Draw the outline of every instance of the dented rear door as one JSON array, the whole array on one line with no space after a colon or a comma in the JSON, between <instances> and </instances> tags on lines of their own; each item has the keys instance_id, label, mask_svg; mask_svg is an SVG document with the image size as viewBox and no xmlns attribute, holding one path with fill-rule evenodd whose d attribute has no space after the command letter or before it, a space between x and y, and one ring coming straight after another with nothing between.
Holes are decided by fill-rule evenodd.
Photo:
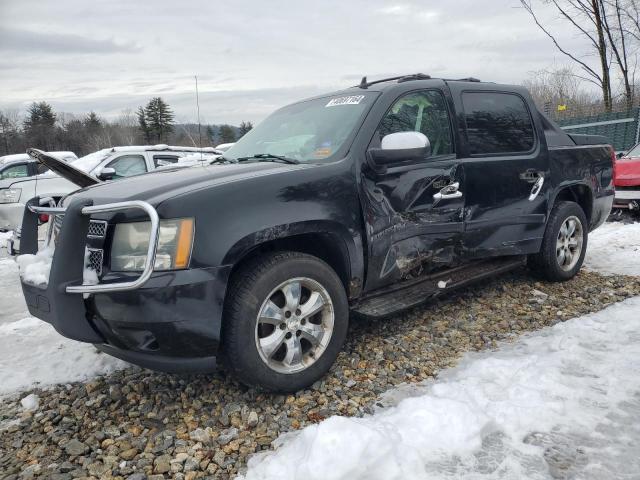
<instances>
[{"instance_id":1,"label":"dented rear door","mask_svg":"<svg viewBox=\"0 0 640 480\"><path fill-rule=\"evenodd\" d=\"M430 155L418 161L399 162L380 172L365 165L361 174L361 195L368 242L368 270L365 290L376 289L403 279L408 279L436 269L456 263L463 233L464 196L455 194L454 190L464 190L465 178L463 165L456 157L454 128L448 92L443 88L406 92L395 100L384 115L370 144L370 148L379 146L381 138L388 134L400 131L420 131L429 137L432 150Z\"/></svg>"}]
</instances>

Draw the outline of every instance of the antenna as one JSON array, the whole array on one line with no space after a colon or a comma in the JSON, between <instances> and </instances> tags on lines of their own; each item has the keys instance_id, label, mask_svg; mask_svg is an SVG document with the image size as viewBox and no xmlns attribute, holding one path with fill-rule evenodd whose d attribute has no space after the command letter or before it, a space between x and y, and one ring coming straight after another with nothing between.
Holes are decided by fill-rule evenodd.
<instances>
[{"instance_id":1,"label":"antenna","mask_svg":"<svg viewBox=\"0 0 640 480\"><path fill-rule=\"evenodd\" d=\"M200 114L199 101L199 97L198 82L197 75L194 76L195 80L196 96L197 113L198 127L199 141L199 145L201 157L201 162L203 159L202 146L201 127Z\"/></svg>"}]
</instances>

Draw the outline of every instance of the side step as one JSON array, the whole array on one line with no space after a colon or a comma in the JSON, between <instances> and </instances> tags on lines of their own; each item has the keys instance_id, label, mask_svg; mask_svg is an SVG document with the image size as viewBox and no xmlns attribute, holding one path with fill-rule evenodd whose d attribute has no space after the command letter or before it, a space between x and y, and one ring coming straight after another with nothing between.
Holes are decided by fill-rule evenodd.
<instances>
[{"instance_id":1,"label":"side step","mask_svg":"<svg viewBox=\"0 0 640 480\"><path fill-rule=\"evenodd\" d=\"M363 316L376 318L383 317L417 306L441 294L477 281L487 278L518 268L526 263L526 256L509 256L480 261L440 272L421 278L399 283L382 291L373 292L362 299L352 307L353 311Z\"/></svg>"}]
</instances>

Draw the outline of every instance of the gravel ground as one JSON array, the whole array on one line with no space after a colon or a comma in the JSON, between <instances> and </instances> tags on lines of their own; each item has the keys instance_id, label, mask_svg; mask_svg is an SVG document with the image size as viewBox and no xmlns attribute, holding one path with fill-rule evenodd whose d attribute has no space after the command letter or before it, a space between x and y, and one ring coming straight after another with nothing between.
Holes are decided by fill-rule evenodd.
<instances>
[{"instance_id":1,"label":"gravel ground","mask_svg":"<svg viewBox=\"0 0 640 480\"><path fill-rule=\"evenodd\" d=\"M36 477L56 479L79 478L179 479L206 478L231 478L245 468L247 456L269 447L278 435L334 415L359 416L373 411L382 393L399 384L417 382L436 376L438 371L454 364L464 351L492 348L497 341L601 309L610 304L640 293L640 278L601 275L583 271L572 281L561 284L535 282L523 269L477 286L471 287L385 321L369 322L353 317L347 343L330 373L310 389L288 396L274 396L244 388L222 374L207 376L175 376L156 373L133 367L87 383L75 383L43 391L33 390L3 401L0 407L0 477L7 479ZM39 396L39 405L33 410L24 409L20 401L28 392Z\"/></svg>"}]
</instances>

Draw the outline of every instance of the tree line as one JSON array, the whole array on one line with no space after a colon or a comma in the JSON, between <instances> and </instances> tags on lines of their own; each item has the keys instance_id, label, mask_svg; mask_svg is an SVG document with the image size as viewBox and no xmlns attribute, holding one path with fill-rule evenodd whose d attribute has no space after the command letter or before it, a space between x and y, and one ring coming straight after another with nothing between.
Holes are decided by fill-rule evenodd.
<instances>
[{"instance_id":1,"label":"tree line","mask_svg":"<svg viewBox=\"0 0 640 480\"><path fill-rule=\"evenodd\" d=\"M29 106L25 115L16 109L8 109L0 112L0 154L23 153L29 146L48 151L72 151L81 156L106 147L162 143L179 146L196 146L207 147L236 141L253 127L252 123L243 121L240 126L208 124L204 125L176 123L174 114L170 106L160 97L154 97L144 106L139 107L135 112L129 109L123 110L117 118L108 120L91 111L83 115L78 115L55 111L48 102L34 102Z\"/></svg>"}]
</instances>

